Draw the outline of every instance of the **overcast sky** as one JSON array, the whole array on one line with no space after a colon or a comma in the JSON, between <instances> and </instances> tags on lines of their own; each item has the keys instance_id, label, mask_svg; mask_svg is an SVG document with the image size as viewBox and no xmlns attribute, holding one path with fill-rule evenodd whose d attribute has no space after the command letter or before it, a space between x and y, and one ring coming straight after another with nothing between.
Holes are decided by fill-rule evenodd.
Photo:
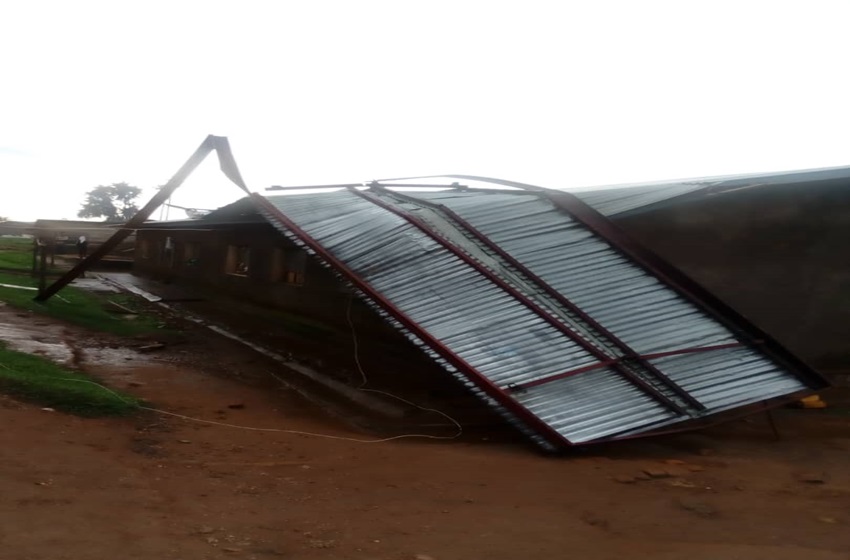
<instances>
[{"instance_id":1,"label":"overcast sky","mask_svg":"<svg viewBox=\"0 0 850 560\"><path fill-rule=\"evenodd\" d=\"M123 180L147 190L166 182L208 134L227 135L246 181L257 192L273 184L294 185L424 174L463 173L499 177L553 187L572 187L733 173L849 165L850 81L847 60L848 2L803 1L514 1L255 1L35 2L0 0L0 187L3 193L0 215L15 219L74 218L88 188ZM210 159L174 198L175 205L214 208L240 197L240 191L221 177Z\"/></svg>"}]
</instances>

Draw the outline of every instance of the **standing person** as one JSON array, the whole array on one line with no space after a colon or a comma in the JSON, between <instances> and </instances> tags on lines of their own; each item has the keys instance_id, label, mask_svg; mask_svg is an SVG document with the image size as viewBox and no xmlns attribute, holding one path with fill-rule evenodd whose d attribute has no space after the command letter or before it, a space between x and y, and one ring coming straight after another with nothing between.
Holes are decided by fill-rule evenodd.
<instances>
[{"instance_id":1,"label":"standing person","mask_svg":"<svg viewBox=\"0 0 850 560\"><path fill-rule=\"evenodd\" d=\"M87 250L88 244L87 239L85 235L80 235L77 244L80 259L84 259L87 255Z\"/></svg>"}]
</instances>

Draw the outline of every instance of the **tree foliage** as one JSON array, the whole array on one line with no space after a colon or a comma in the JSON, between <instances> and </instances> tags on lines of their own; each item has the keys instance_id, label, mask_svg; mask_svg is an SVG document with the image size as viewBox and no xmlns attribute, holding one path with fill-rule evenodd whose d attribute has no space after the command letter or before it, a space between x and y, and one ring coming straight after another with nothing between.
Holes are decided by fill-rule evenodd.
<instances>
[{"instance_id":1,"label":"tree foliage","mask_svg":"<svg viewBox=\"0 0 850 560\"><path fill-rule=\"evenodd\" d=\"M94 188L86 194L86 198L77 216L83 218L94 218L103 217L108 222L122 222L131 218L139 210L134 201L141 193L141 189L124 182L106 185L101 185Z\"/></svg>"}]
</instances>

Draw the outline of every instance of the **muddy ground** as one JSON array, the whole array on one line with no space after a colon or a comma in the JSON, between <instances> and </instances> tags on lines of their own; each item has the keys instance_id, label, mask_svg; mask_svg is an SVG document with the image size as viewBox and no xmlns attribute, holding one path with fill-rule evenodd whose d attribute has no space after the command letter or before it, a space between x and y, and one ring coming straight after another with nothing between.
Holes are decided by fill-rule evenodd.
<instances>
[{"instance_id":1,"label":"muddy ground","mask_svg":"<svg viewBox=\"0 0 850 560\"><path fill-rule=\"evenodd\" d=\"M259 431L191 421L146 410L129 418L83 419L0 398L0 517L0 558L17 560L172 559L439 559L596 558L828 560L850 558L850 412L842 394L825 394L837 406L821 411L782 409L774 413L780 437L777 441L763 415L703 432L589 448L561 457L543 456L517 438L476 430L454 440L407 439L368 444L292 433L307 432L342 438L367 439L374 437L282 384L287 372L236 343L198 327L181 340L149 354L132 350L149 342L144 339L114 339L0 307L1 336L28 348L90 371L109 384L145 398L157 409L214 422L291 432Z\"/></svg>"}]
</instances>

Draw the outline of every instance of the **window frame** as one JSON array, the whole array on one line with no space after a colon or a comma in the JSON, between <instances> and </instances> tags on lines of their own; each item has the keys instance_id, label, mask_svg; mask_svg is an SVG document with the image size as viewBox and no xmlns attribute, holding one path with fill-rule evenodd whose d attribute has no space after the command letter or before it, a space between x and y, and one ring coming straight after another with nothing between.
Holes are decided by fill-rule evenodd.
<instances>
[{"instance_id":1,"label":"window frame","mask_svg":"<svg viewBox=\"0 0 850 560\"><path fill-rule=\"evenodd\" d=\"M251 270L251 247L247 245L232 244L228 244L225 259L224 271L226 275L248 278ZM244 269L240 270L240 266L244 266Z\"/></svg>"}]
</instances>

